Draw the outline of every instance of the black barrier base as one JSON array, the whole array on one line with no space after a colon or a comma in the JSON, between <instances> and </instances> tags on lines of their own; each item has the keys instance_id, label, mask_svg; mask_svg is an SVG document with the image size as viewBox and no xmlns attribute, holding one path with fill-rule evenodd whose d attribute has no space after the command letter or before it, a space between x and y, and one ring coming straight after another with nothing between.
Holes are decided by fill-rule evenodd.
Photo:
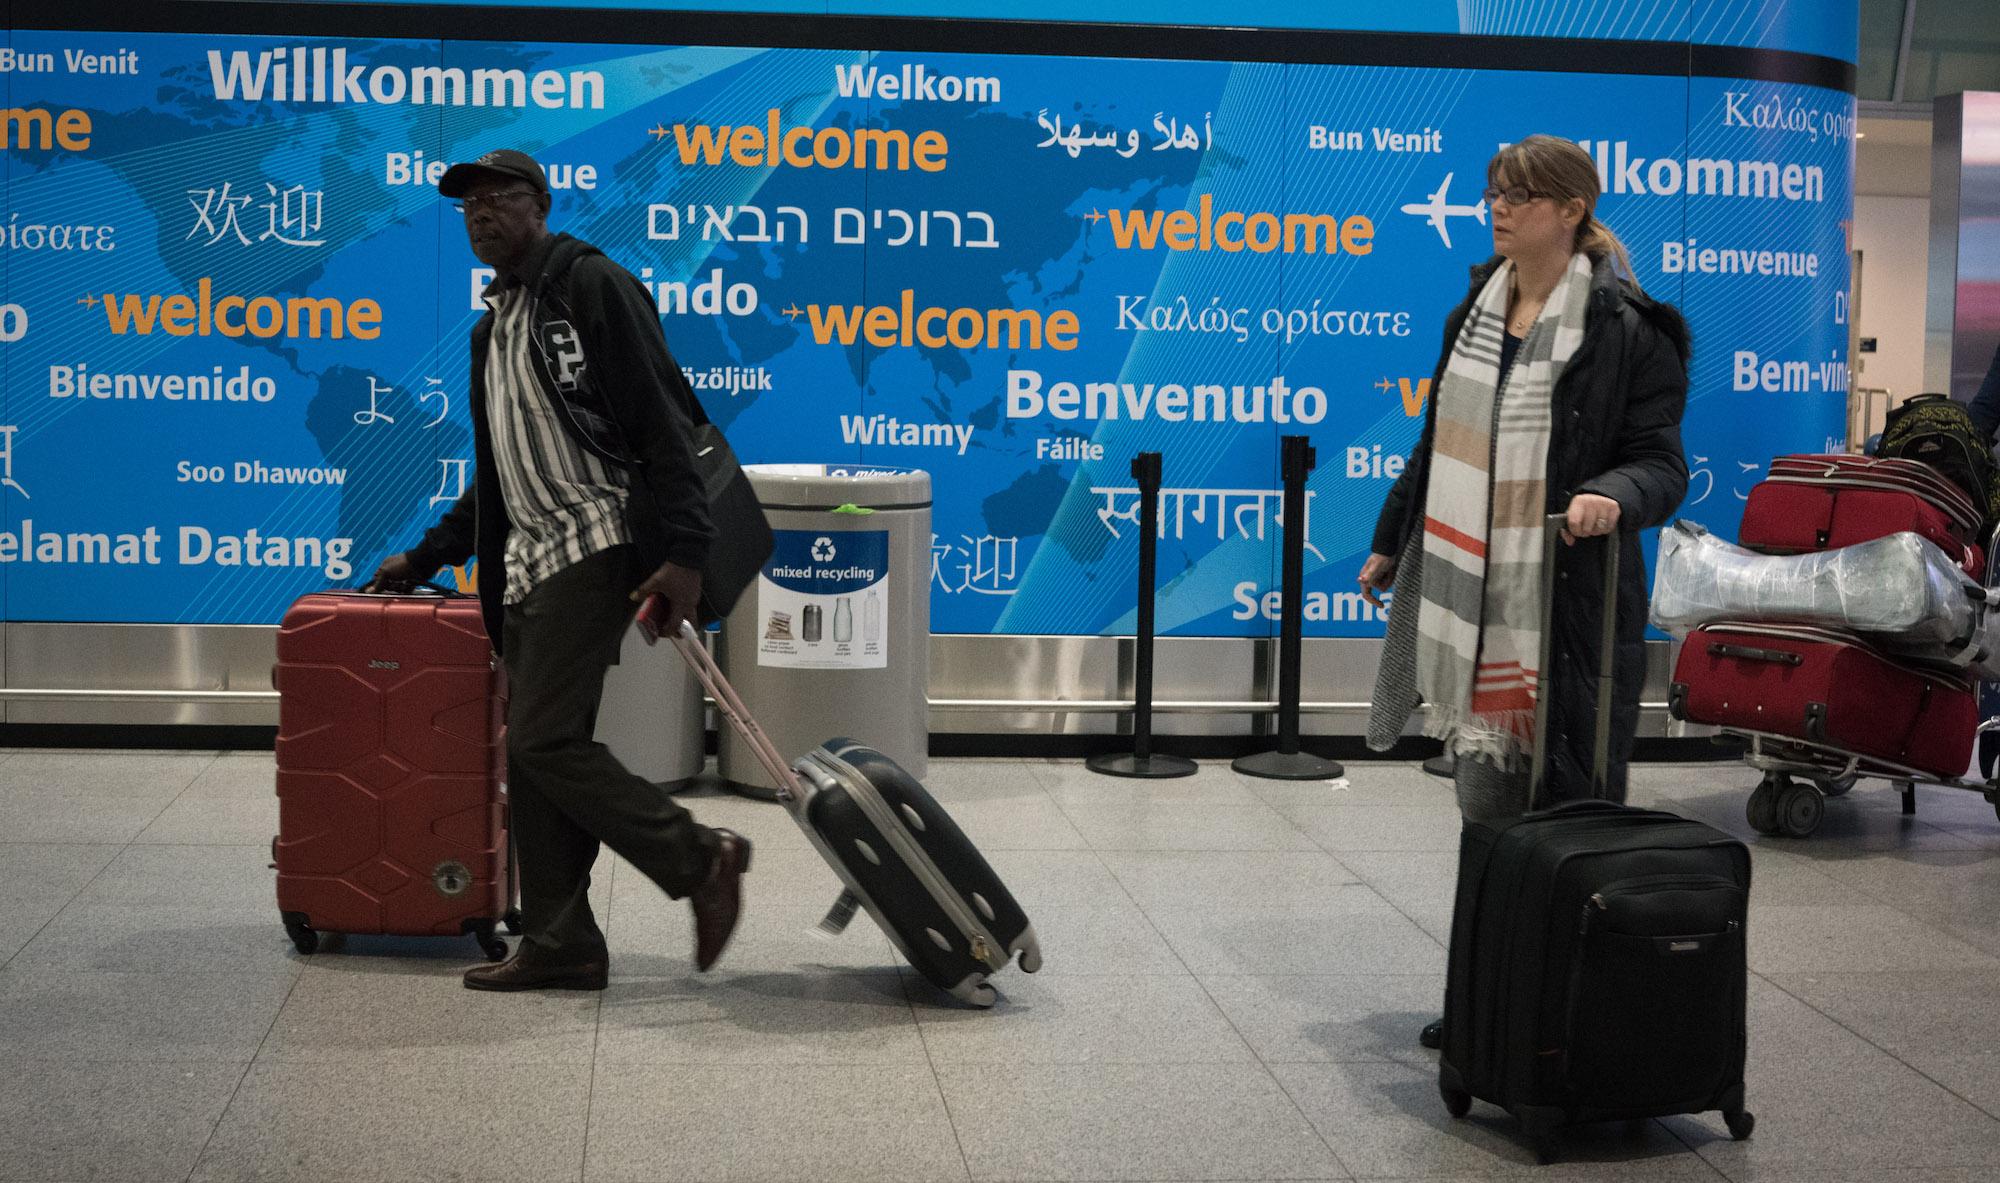
<instances>
[{"instance_id":1,"label":"black barrier base","mask_svg":"<svg viewBox=\"0 0 2000 1183\"><path fill-rule=\"evenodd\" d=\"M1424 760L1422 764L1423 771L1433 776L1448 779L1455 779L1455 757L1449 753L1446 753Z\"/></svg>"},{"instance_id":2,"label":"black barrier base","mask_svg":"<svg viewBox=\"0 0 2000 1183\"><path fill-rule=\"evenodd\" d=\"M1157 753L1141 757L1135 753L1104 753L1089 757L1084 763L1089 770L1105 775L1133 778L1175 778L1193 775L1199 768L1194 761L1181 756Z\"/></svg>"},{"instance_id":3,"label":"black barrier base","mask_svg":"<svg viewBox=\"0 0 2000 1183\"><path fill-rule=\"evenodd\" d=\"M1304 751L1288 754L1276 751L1267 751L1241 757L1232 762L1231 768L1240 773L1258 778L1285 780L1318 780L1339 778L1344 775L1344 768L1340 763L1318 757Z\"/></svg>"}]
</instances>

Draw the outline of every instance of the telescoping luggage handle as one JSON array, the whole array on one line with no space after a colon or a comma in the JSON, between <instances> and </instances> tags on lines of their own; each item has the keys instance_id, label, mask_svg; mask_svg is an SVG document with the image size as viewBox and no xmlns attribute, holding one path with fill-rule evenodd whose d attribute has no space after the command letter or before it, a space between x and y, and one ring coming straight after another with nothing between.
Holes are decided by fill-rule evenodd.
<instances>
[{"instance_id":1,"label":"telescoping luggage handle","mask_svg":"<svg viewBox=\"0 0 2000 1183\"><path fill-rule=\"evenodd\" d=\"M429 580L390 580L377 583L371 580L350 589L336 589L337 594L350 594L375 596L462 599L474 598L472 594Z\"/></svg>"},{"instance_id":2,"label":"telescoping luggage handle","mask_svg":"<svg viewBox=\"0 0 2000 1183\"><path fill-rule=\"evenodd\" d=\"M779 795L788 805L801 796L799 774L787 766L779 752L736 693L704 646L691 623L683 621L678 632L670 637L673 644L690 666L722 715L750 747L761 765L771 777Z\"/></svg>"},{"instance_id":3,"label":"telescoping luggage handle","mask_svg":"<svg viewBox=\"0 0 2000 1183\"><path fill-rule=\"evenodd\" d=\"M1529 809L1540 809L1539 800L1546 792L1548 699L1553 686L1552 654L1557 545L1566 522L1566 514L1547 515L1542 573L1543 599L1540 660L1536 698ZM1616 530L1604 537L1603 620L1595 726L1592 784L1593 796L1604 798L1607 787L1617 594L1620 556L1620 534Z\"/></svg>"},{"instance_id":4,"label":"telescoping luggage handle","mask_svg":"<svg viewBox=\"0 0 2000 1183\"><path fill-rule=\"evenodd\" d=\"M693 625L685 620L671 640L715 703L718 711L747 743L773 781L780 801L791 808L804 799L808 788L799 773L789 767L732 687L702 643ZM862 899L853 889L845 887L818 928L831 937L843 931L862 907ZM658 636L654 622L660 610L650 599L639 615L640 628L650 643Z\"/></svg>"}]
</instances>

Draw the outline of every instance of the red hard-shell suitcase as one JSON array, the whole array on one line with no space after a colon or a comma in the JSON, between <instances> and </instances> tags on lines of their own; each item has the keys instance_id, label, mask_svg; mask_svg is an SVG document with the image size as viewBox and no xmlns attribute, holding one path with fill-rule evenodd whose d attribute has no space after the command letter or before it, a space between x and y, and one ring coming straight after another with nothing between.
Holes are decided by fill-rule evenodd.
<instances>
[{"instance_id":1,"label":"red hard-shell suitcase","mask_svg":"<svg viewBox=\"0 0 2000 1183\"><path fill-rule=\"evenodd\" d=\"M314 952L320 932L416 935L474 935L490 959L507 955L495 926L511 918L504 778L505 683L489 646L476 597L328 592L305 595L288 610L279 631L274 682L280 696L280 725L276 743L279 832L272 845L279 907L288 932L302 953Z\"/></svg>"},{"instance_id":2,"label":"red hard-shell suitcase","mask_svg":"<svg viewBox=\"0 0 2000 1183\"><path fill-rule=\"evenodd\" d=\"M1745 547L1771 553L1805 553L1855 545L1900 532L1915 532L1937 545L1983 583L1985 558L1979 547L1980 514L1961 489L1922 462L1837 455L1784 455L1773 460L1769 477L1752 488L1737 539Z\"/></svg>"},{"instance_id":3,"label":"red hard-shell suitcase","mask_svg":"<svg viewBox=\"0 0 2000 1183\"><path fill-rule=\"evenodd\" d=\"M1958 777L1968 768L1979 717L1974 685L1965 678L1898 662L1872 651L1851 634L1804 626L1724 622L1693 629L1682 646L1669 692L1672 715L1686 721L1795 739L1895 764L1934 777Z\"/></svg>"}]
</instances>

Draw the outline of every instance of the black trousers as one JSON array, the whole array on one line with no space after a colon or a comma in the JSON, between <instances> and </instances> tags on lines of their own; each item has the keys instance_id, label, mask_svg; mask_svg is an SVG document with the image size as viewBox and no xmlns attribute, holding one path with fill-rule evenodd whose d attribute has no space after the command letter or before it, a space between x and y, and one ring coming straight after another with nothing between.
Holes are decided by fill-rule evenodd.
<instances>
[{"instance_id":1,"label":"black trousers","mask_svg":"<svg viewBox=\"0 0 2000 1183\"><path fill-rule=\"evenodd\" d=\"M508 744L510 812L519 864L524 955L534 960L572 962L605 957L607 943L587 901L590 872L603 843L646 875L674 899L683 898L701 884L710 870L718 842L715 831L699 825L670 795L630 771L593 737L606 673L617 662L624 633L637 610L628 593L644 579L633 547L624 544L591 556L544 580L522 601L505 609L503 653L509 681Z\"/></svg>"}]
</instances>

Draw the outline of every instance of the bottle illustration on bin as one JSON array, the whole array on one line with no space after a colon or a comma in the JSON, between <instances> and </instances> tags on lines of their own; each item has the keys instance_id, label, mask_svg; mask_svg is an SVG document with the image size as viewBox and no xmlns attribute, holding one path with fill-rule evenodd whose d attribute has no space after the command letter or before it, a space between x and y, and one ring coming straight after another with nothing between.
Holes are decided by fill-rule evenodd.
<instances>
[{"instance_id":1,"label":"bottle illustration on bin","mask_svg":"<svg viewBox=\"0 0 2000 1183\"><path fill-rule=\"evenodd\" d=\"M851 642L853 637L853 616L850 596L841 596L836 599L833 617L832 633L834 642Z\"/></svg>"},{"instance_id":2,"label":"bottle illustration on bin","mask_svg":"<svg viewBox=\"0 0 2000 1183\"><path fill-rule=\"evenodd\" d=\"M806 604L802 610L802 640L807 643L818 643L822 636L823 608L815 604Z\"/></svg>"},{"instance_id":3,"label":"bottle illustration on bin","mask_svg":"<svg viewBox=\"0 0 2000 1183\"><path fill-rule=\"evenodd\" d=\"M870 590L864 598L862 632L864 642L871 645L879 641L881 633L880 608L879 598L874 590Z\"/></svg>"}]
</instances>

